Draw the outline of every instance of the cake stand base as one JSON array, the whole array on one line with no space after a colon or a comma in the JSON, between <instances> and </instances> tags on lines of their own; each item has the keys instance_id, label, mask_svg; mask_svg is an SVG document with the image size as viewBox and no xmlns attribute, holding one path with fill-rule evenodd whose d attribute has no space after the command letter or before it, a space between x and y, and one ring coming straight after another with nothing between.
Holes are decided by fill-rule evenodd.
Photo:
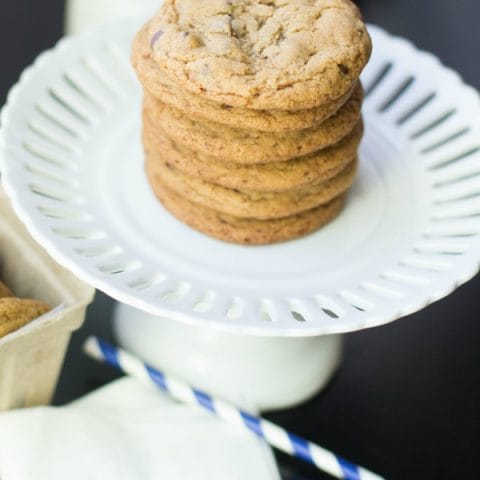
<instances>
[{"instance_id":1,"label":"cake stand base","mask_svg":"<svg viewBox=\"0 0 480 480\"><path fill-rule=\"evenodd\" d=\"M342 351L342 339L340 335L332 335L300 338L262 337L229 333L215 329L186 325L180 322L147 314L119 302L114 313L114 329L118 343L124 348L139 356L153 366L180 377L194 386L249 410L268 411L292 407L311 398L326 385L340 364Z\"/></svg>"}]
</instances>

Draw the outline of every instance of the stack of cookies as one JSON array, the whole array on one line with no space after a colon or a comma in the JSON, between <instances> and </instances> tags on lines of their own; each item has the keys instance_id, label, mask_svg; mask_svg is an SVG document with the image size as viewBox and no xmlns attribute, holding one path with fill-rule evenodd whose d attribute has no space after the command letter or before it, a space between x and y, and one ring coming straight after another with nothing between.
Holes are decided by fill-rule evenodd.
<instances>
[{"instance_id":1,"label":"stack of cookies","mask_svg":"<svg viewBox=\"0 0 480 480\"><path fill-rule=\"evenodd\" d=\"M133 65L144 88L143 135L148 179L155 193L165 207L179 219L196 229L219 239L244 244L266 244L292 239L314 231L335 218L343 207L346 195L354 180L358 164L357 152L363 131L361 115L362 91L358 78L369 58L371 42L357 7L349 0L165 0L161 10L136 36L133 49Z\"/></svg>"}]
</instances>

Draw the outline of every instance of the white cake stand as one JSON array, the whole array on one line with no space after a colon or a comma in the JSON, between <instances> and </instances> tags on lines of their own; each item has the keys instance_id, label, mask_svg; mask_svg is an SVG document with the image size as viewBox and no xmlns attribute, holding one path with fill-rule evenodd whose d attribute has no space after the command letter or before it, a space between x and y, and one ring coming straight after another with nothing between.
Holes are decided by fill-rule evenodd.
<instances>
[{"instance_id":1,"label":"white cake stand","mask_svg":"<svg viewBox=\"0 0 480 480\"><path fill-rule=\"evenodd\" d=\"M141 318L133 310L119 312L117 326L120 338L129 348L212 391L272 408L294 403L314 393L327 380L338 363L340 347L339 333L385 324L442 298L478 272L480 253L480 106L478 94L429 54L417 51L409 42L392 37L377 27L370 28L374 43L374 55L362 78L368 95L365 104L366 136L362 146L360 173L343 214L329 226L301 240L265 247L242 247L213 240L184 226L163 209L151 192L144 174L140 138L141 91L129 65L130 40L138 24L126 21L64 41L38 59L12 91L0 120L4 183L16 211L36 239L62 264L86 281L126 305L155 317ZM136 323L124 320L135 315Z\"/></svg>"}]
</instances>

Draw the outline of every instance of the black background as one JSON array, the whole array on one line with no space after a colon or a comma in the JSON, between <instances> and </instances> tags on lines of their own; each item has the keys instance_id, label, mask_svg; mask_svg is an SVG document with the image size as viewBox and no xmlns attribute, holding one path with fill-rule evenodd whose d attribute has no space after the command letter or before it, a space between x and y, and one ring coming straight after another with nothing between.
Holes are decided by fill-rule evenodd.
<instances>
[{"instance_id":1,"label":"black background","mask_svg":"<svg viewBox=\"0 0 480 480\"><path fill-rule=\"evenodd\" d=\"M298 408L270 415L274 421L391 479L469 479L480 478L478 463L480 442L480 317L477 307L480 290L480 281L478 277L448 298L417 314L387 326L347 335L345 357L342 368L326 390L312 401ZM409 38L420 48L430 50L441 58L443 62L459 71L468 83L480 88L480 0L364 0L359 2L368 21L382 26L391 32ZM63 0L0 0L0 105L4 102L8 89L17 79L21 71L43 49L53 46L62 33ZM74 336L54 402L62 404L106 382L114 376L108 369L95 365L81 355L79 345L87 333L93 332L109 338L112 302L100 293L89 311L86 327ZM328 478L280 454L279 459L286 479L311 480Z\"/></svg>"}]
</instances>

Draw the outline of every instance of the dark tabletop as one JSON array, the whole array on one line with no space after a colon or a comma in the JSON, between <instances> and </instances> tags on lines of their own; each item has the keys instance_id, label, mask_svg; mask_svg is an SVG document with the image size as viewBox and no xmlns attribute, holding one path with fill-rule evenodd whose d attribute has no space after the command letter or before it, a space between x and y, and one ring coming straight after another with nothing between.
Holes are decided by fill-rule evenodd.
<instances>
[{"instance_id":1,"label":"dark tabletop","mask_svg":"<svg viewBox=\"0 0 480 480\"><path fill-rule=\"evenodd\" d=\"M452 295L421 312L390 325L347 335L345 357L342 367L327 389L316 398L301 407L268 416L274 421L391 479L480 479L478 455L480 444L480 327L476 299L480 292L480 278L478 277ZM447 65L459 71L468 83L480 88L480 0L364 0L359 2L368 21L382 26L391 32L411 39L418 47L432 51ZM62 33L63 2L59 0L1 0L0 17L0 105L4 102L8 88L15 82L21 71L40 51L53 45ZM79 344L89 332L110 338L111 300L100 294L89 311L85 327L73 337L54 403L62 404L114 378L110 370L93 364L80 353ZM294 460L278 456L285 479L314 480L328 478Z\"/></svg>"}]
</instances>

